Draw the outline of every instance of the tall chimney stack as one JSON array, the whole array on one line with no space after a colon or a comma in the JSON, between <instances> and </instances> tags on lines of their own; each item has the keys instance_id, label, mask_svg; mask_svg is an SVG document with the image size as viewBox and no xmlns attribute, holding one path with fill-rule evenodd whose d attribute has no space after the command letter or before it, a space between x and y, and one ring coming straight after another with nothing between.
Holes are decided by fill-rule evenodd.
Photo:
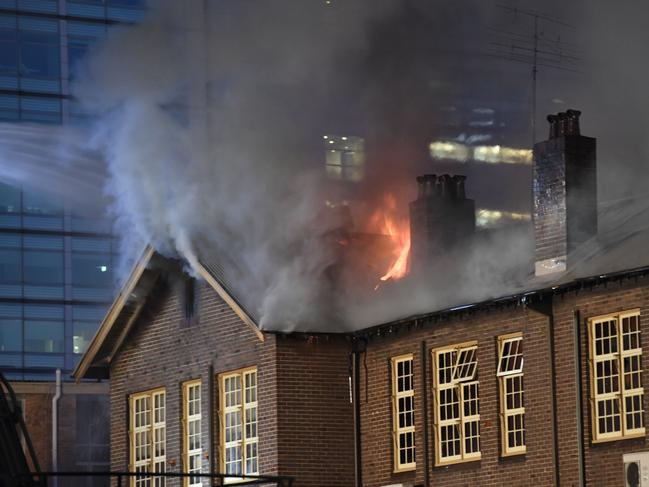
<instances>
[{"instance_id":1,"label":"tall chimney stack","mask_svg":"<svg viewBox=\"0 0 649 487\"><path fill-rule=\"evenodd\" d=\"M572 252L581 244L597 235L597 189L596 166L596 139L582 136L580 132L579 119L581 112L574 110L567 110L566 112L547 116L550 126L549 139L534 145L533 182L533 214L535 241L535 274L539 276L565 271L570 265Z\"/></svg>"},{"instance_id":2,"label":"tall chimney stack","mask_svg":"<svg viewBox=\"0 0 649 487\"><path fill-rule=\"evenodd\" d=\"M411 248L410 267L415 272L434 263L436 258L455 247L471 240L475 230L475 200L465 198L465 183L466 177L462 175L423 175L417 177L418 187L418 198L410 204Z\"/></svg>"}]
</instances>

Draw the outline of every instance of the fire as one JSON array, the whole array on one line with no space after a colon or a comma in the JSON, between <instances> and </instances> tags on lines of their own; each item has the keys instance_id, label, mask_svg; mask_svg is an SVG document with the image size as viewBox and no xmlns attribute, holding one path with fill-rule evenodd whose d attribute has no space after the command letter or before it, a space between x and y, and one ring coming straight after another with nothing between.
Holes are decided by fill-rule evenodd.
<instances>
[{"instance_id":1,"label":"fire","mask_svg":"<svg viewBox=\"0 0 649 487\"><path fill-rule=\"evenodd\" d=\"M370 223L379 233L390 236L393 243L393 260L389 267L380 279L381 281L398 280L406 276L408 272L408 260L410 249L410 230L408 218L399 218L397 215L397 206L395 197L389 193L384 198L384 206L373 213Z\"/></svg>"}]
</instances>

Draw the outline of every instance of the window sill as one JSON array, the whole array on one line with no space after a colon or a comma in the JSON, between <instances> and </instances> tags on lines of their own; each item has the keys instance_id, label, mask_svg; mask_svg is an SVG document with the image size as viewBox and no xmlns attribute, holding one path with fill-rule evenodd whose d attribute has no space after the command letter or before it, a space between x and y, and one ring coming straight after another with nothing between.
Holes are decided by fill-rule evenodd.
<instances>
[{"instance_id":1,"label":"window sill","mask_svg":"<svg viewBox=\"0 0 649 487\"><path fill-rule=\"evenodd\" d=\"M526 448L521 450L510 452L504 452L500 454L501 458L507 458L520 456L524 456L526 453Z\"/></svg>"},{"instance_id":2,"label":"window sill","mask_svg":"<svg viewBox=\"0 0 649 487\"><path fill-rule=\"evenodd\" d=\"M637 432L631 434L615 436L613 437L609 437L594 439L590 442L593 444L598 444L632 439L644 438L646 435L646 431L645 430Z\"/></svg>"},{"instance_id":3,"label":"window sill","mask_svg":"<svg viewBox=\"0 0 649 487\"><path fill-rule=\"evenodd\" d=\"M471 457L469 458L457 459L440 462L441 461L436 461L435 466L436 467L444 467L452 465L468 463L479 461L481 460L481 453L480 455Z\"/></svg>"}]
</instances>

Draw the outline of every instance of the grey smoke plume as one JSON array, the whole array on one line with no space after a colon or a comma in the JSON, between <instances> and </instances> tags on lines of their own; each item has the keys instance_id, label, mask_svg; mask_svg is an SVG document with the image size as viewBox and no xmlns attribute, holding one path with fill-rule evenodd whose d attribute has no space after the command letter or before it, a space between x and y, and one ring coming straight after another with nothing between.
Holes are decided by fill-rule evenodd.
<instances>
[{"instance_id":1,"label":"grey smoke plume","mask_svg":"<svg viewBox=\"0 0 649 487\"><path fill-rule=\"evenodd\" d=\"M529 227L513 235L489 237L459 260L452 254L438 264L439 276L453 275L453 285L434 277L382 289L379 300L331 289L326 278L337 258L324 236L337 225L324 214L320 138L324 131L360 130L373 144L368 154L368 180L358 190L372 202L379 186L396 191L403 206L412 198L415 174L431 170L425 147L442 129L432 108L482 97L507 114L513 146L524 146L529 142L528 111L508 109L512 101L526 107L529 95L529 69L482 57L478 48L489 41L486 26L516 30L494 5L476 1L444 2L402 0L336 1L332 12L320 1L285 0L234 2L159 0L143 24L116 30L91 58L74 90L84 106L100 117L92 129L91 147L104 152L108 161L108 189L126 256L150 242L167 255L181 255L191 264L202 247L217 248L240 267L242 279L238 283L264 327L288 329L313 326L315 320L357 327L418 312L505 294L525 278L508 272L512 269L528 270L532 247ZM545 112L565 110L550 100L561 99L584 111L584 128L588 135L605 136L608 114L591 121L604 88L582 90L583 77L563 76L553 81L543 70L540 75L539 134ZM529 168L468 180L469 193L484 201L515 199L513 209L529 208ZM591 41L607 22L591 8L577 31ZM510 2L522 8L540 8L537 1ZM607 65L598 58L584 68ZM574 10L566 11L567 21L574 21Z\"/></svg>"},{"instance_id":2,"label":"grey smoke plume","mask_svg":"<svg viewBox=\"0 0 649 487\"><path fill-rule=\"evenodd\" d=\"M158 2L143 24L116 32L93 56L74 91L88 110L100 116L93 134L93 145L107 154L109 178L108 191L114 198L114 210L126 255L148 242L167 255L180 255L191 264L197 257L196 243L216 247L241 268L246 281L238 284L255 305L263 327L273 323L288 328L311 320L323 291L320 276L334 258L320 238L329 228L322 211L324 198L317 184L321 153L311 149L321 138L320 121L335 72L335 58L343 50L363 49L366 40L362 25L351 24L383 13L378 3L366 8L360 2L345 8L355 11L349 23L332 23L319 2L235 2L223 4L195 0Z\"/></svg>"}]
</instances>

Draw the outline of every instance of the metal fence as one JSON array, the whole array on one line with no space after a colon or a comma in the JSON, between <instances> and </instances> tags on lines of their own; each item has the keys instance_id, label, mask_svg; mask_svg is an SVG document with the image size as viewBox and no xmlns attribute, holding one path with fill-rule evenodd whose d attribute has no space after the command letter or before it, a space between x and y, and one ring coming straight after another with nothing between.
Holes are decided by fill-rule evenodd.
<instances>
[{"instance_id":1,"label":"metal fence","mask_svg":"<svg viewBox=\"0 0 649 487\"><path fill-rule=\"evenodd\" d=\"M132 484L131 479L145 480L144 485L148 487L165 487L167 478L195 478L208 479L210 486L221 486L226 484L229 479L236 482L237 486L261 485L283 487L292 487L294 481L293 477L279 476L241 476L212 473L203 473L147 472L40 472L27 474L13 475L0 474L0 487L55 487L59 478L66 478L75 477L79 478L106 477L116 480L117 487L126 487Z\"/></svg>"}]
</instances>

